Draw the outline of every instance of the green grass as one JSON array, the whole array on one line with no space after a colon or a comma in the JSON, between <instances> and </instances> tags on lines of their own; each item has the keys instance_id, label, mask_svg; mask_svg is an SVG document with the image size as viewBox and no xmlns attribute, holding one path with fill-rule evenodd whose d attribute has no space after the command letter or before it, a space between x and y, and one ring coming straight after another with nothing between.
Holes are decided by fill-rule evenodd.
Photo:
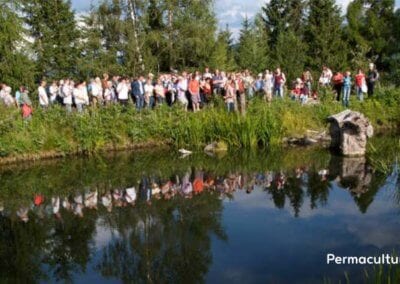
<instances>
[{"instance_id":1,"label":"green grass","mask_svg":"<svg viewBox=\"0 0 400 284\"><path fill-rule=\"evenodd\" d=\"M85 114L73 113L69 115L60 107L55 107L45 111L39 109L35 110L32 120L28 123L23 123L18 110L5 109L0 107L0 157L17 156L23 154L35 154L52 151L65 154L78 152L93 153L109 147L122 147L129 145L153 141L171 144L175 147L185 147L191 149L200 149L208 143L215 141L225 141L231 149L240 148L250 149L260 146L279 145L284 137L303 136L308 129L320 131L327 129L326 119L329 115L342 111L343 107L339 103L332 101L332 97L327 91L322 97L323 103L318 105L302 106L298 103L290 100L274 100L270 106L260 99L254 99L249 102L246 117L238 114L227 113L221 100L216 99L212 104L198 113L184 112L178 106L171 108L164 106L152 111L136 112L133 106L124 111L119 105L95 110L88 109ZM400 124L400 89L386 88L381 88L374 99L363 102L357 102L353 96L350 108L362 112L367 116L378 131L397 130Z\"/></svg>"}]
</instances>

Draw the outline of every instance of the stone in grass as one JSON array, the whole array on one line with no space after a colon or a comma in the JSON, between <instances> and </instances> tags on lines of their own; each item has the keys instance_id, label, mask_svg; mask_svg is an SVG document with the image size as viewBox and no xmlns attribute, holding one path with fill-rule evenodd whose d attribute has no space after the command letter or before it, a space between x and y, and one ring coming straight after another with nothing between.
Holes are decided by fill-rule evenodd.
<instances>
[{"instance_id":1,"label":"stone in grass","mask_svg":"<svg viewBox=\"0 0 400 284\"><path fill-rule=\"evenodd\" d=\"M208 145L204 148L204 151L210 153L222 152L226 152L228 149L228 147L226 143L221 141L217 142L214 142Z\"/></svg>"}]
</instances>

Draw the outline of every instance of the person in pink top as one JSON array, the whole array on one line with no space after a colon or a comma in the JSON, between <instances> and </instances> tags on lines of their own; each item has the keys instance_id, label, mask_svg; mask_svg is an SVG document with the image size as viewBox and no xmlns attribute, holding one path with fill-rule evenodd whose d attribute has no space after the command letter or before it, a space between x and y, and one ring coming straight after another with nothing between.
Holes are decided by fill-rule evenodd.
<instances>
[{"instance_id":1,"label":"person in pink top","mask_svg":"<svg viewBox=\"0 0 400 284\"><path fill-rule=\"evenodd\" d=\"M366 84L366 77L362 70L360 69L359 68L358 72L355 77L355 85L356 89L357 97L360 101L363 101L363 92L364 94L363 88L365 88Z\"/></svg>"}]
</instances>

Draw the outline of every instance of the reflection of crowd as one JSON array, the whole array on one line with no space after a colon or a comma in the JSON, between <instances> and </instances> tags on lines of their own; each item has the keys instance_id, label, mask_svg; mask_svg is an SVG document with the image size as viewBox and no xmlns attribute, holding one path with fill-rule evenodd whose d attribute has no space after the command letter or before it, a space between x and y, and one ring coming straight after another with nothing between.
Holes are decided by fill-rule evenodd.
<instances>
[{"instance_id":1,"label":"reflection of crowd","mask_svg":"<svg viewBox=\"0 0 400 284\"><path fill-rule=\"evenodd\" d=\"M112 212L113 208L131 207L135 206L137 202L143 202L150 206L153 200L170 200L174 198L182 198L189 199L204 192L209 192L213 194L217 194L221 199L231 196L235 191L243 191L249 194L255 190L283 191L288 182L287 175L281 171L274 172L270 171L261 172L254 174L245 174L236 172L232 172L224 176L218 176L199 170L192 172L189 171L181 177L177 175L170 179L163 179L152 176L150 177L143 175L136 185L123 189L118 188L108 191L99 194L98 190L92 190L88 189L84 192L80 192L67 196L54 196L50 198L46 197L42 194L35 194L31 203L20 207L16 212L16 216L23 222L28 222L30 212L37 215L40 218L48 217L53 215L56 219L61 219L61 211L64 210L70 212L79 217L84 217L84 210L97 210L100 205L109 212ZM298 167L293 173L294 178L302 181L306 183L308 179L308 169L305 167ZM0 214L5 215L9 215L2 202L0 200ZM321 178L321 181L325 181L328 171L322 170L318 173Z\"/></svg>"}]
</instances>

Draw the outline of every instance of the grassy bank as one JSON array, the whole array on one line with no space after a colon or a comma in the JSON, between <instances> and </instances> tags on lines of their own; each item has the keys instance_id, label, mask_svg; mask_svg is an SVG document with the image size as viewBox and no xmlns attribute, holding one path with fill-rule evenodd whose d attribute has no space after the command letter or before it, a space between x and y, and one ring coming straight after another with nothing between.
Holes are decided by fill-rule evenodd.
<instances>
[{"instance_id":1,"label":"grassy bank","mask_svg":"<svg viewBox=\"0 0 400 284\"><path fill-rule=\"evenodd\" d=\"M340 104L332 101L331 95L327 93L321 96L322 103L317 105L303 106L289 100L275 101L269 106L257 98L249 102L247 114L244 118L239 114L230 114L225 111L222 101L217 100L210 106L197 113L185 113L178 107L170 108L166 106L153 111L144 111L138 114L133 107L124 110L117 106L88 111L81 115L74 113L67 115L61 107L55 107L45 111L37 109L29 123L23 122L18 110L0 109L0 157L4 158L17 157L22 155L35 157L42 154L55 155L75 153L92 153L109 149L121 149L133 147L137 145L156 147L161 144L169 144L175 147L185 147L191 149L201 149L205 144L217 140L225 141L232 148L251 148L281 143L283 137L304 135L307 130L324 130L327 126L325 120L327 116L344 110ZM374 99L363 102L352 101L351 109L360 111L369 117L377 131L398 129L400 122L400 89L380 89Z\"/></svg>"}]
</instances>

